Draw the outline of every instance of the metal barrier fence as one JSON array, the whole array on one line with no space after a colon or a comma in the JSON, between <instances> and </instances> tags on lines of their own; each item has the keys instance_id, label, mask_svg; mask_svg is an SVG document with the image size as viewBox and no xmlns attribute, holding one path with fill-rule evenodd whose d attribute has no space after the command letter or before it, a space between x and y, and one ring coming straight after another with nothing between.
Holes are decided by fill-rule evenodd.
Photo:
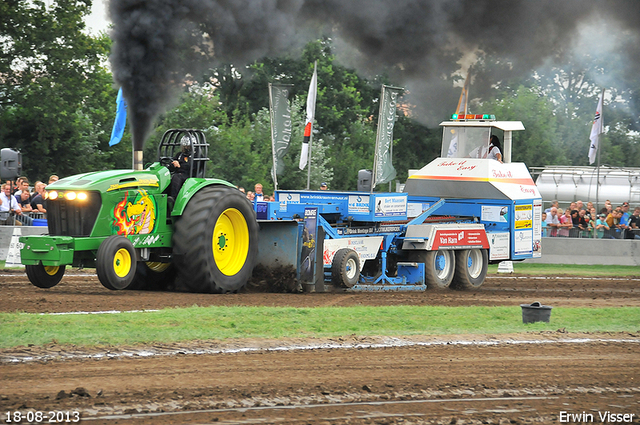
<instances>
[{"instance_id":1,"label":"metal barrier fence","mask_svg":"<svg viewBox=\"0 0 640 425\"><path fill-rule=\"evenodd\" d=\"M542 228L542 237L573 238L607 239L640 239L640 229L611 229L598 232L594 235L593 229L589 230L583 230L579 228L571 228L559 229L554 233L551 228Z\"/></svg>"},{"instance_id":2,"label":"metal barrier fence","mask_svg":"<svg viewBox=\"0 0 640 425\"><path fill-rule=\"evenodd\" d=\"M46 219L46 214L39 212L33 212L18 214L13 213L15 212L4 211L6 212L0 212L0 225L6 225L10 226L21 225L36 225L32 220L40 220L37 225L41 225L46 224L41 222ZM22 217L28 217L30 220L21 220Z\"/></svg>"}]
</instances>

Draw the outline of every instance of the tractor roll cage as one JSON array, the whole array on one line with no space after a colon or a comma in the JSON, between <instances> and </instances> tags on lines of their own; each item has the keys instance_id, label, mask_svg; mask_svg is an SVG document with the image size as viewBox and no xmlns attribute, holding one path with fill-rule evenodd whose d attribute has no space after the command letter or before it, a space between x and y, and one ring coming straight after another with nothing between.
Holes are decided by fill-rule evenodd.
<instances>
[{"instance_id":1,"label":"tractor roll cage","mask_svg":"<svg viewBox=\"0 0 640 425\"><path fill-rule=\"evenodd\" d=\"M205 178L206 168L206 163L209 159L208 154L208 149L209 145L203 132L199 130L191 129L170 129L165 132L158 147L158 160L164 157L174 158L177 153L181 150L181 143L184 136L189 139L191 147L191 153L190 157L192 161L191 172L189 177Z\"/></svg>"}]
</instances>

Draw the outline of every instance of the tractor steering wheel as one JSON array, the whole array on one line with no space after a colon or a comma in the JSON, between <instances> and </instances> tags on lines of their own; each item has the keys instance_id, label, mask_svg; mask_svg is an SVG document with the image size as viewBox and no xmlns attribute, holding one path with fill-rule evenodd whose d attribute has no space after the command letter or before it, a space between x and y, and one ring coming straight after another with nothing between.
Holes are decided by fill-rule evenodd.
<instances>
[{"instance_id":1,"label":"tractor steering wheel","mask_svg":"<svg viewBox=\"0 0 640 425\"><path fill-rule=\"evenodd\" d=\"M159 161L162 166L168 166L172 163L174 159L170 157L161 157Z\"/></svg>"}]
</instances>

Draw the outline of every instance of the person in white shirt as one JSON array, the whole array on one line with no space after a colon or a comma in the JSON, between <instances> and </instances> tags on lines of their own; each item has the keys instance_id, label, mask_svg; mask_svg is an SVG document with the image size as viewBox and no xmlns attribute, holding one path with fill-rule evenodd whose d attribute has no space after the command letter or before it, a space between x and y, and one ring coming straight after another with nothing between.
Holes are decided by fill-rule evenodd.
<instances>
[{"instance_id":1,"label":"person in white shirt","mask_svg":"<svg viewBox=\"0 0 640 425\"><path fill-rule=\"evenodd\" d=\"M494 135L492 135L490 139L490 143L487 158L496 160L502 163L501 144L498 137Z\"/></svg>"},{"instance_id":2,"label":"person in white shirt","mask_svg":"<svg viewBox=\"0 0 640 425\"><path fill-rule=\"evenodd\" d=\"M254 185L255 195L255 200L259 202L262 202L264 199L263 188L262 184L258 183Z\"/></svg>"},{"instance_id":3,"label":"person in white shirt","mask_svg":"<svg viewBox=\"0 0 640 425\"><path fill-rule=\"evenodd\" d=\"M2 186L2 192L0 192L0 213L4 213L0 215L0 220L4 221L6 222L12 211L16 216L16 218L25 224L28 225L32 224L32 218L22 215L22 211L18 202L16 198L11 193L11 184L7 183Z\"/></svg>"},{"instance_id":4,"label":"person in white shirt","mask_svg":"<svg viewBox=\"0 0 640 425\"><path fill-rule=\"evenodd\" d=\"M2 186L2 191L0 194L0 199L2 202L0 205L0 212L15 212L17 213L22 211L17 201L13 195L12 197L11 190L11 184L7 183Z\"/></svg>"}]
</instances>

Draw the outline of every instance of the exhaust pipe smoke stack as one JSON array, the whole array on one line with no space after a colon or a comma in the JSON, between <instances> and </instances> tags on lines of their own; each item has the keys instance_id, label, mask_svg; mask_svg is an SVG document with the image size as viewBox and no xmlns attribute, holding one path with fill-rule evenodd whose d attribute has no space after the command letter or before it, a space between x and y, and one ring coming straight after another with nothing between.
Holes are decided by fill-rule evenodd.
<instances>
[{"instance_id":1,"label":"exhaust pipe smoke stack","mask_svg":"<svg viewBox=\"0 0 640 425\"><path fill-rule=\"evenodd\" d=\"M133 170L137 171L141 171L144 169L143 166L143 151L141 150L134 150L133 153Z\"/></svg>"}]
</instances>

